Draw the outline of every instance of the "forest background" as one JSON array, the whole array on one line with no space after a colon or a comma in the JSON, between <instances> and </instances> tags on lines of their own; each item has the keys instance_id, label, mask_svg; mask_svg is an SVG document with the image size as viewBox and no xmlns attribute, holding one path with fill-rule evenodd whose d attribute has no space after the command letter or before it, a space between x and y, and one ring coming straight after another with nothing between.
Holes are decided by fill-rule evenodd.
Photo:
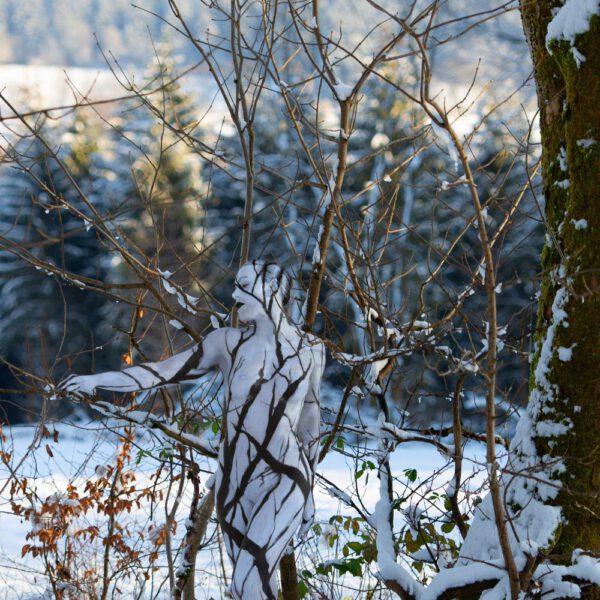
<instances>
[{"instance_id":1,"label":"forest background","mask_svg":"<svg viewBox=\"0 0 600 600\"><path fill-rule=\"evenodd\" d=\"M323 456L336 452L348 464L345 483L320 482L341 504L316 525L313 543L284 593L326 597L418 597L437 578L440 595L533 593L558 583L588 590L595 570L559 572L546 564L560 519L544 506L554 502L563 463L532 434L536 451L521 453L517 424L535 388L548 388L543 369L530 380L531 363L549 365L545 342L560 324L550 293L543 327L534 335L543 280L558 288L567 275L547 257L566 229L575 237L589 227L584 214L557 219L546 214L536 84L517 2L415 2L395 9L373 2L332 3L149 2L5 2L0 8L0 71L12 84L2 91L0 178L0 408L5 426L30 423L31 438L22 450L6 436L3 449L7 510L31 524L22 557L41 560L42 585L52 597L105 597L126 585L142 598L190 593L195 577L176 563L219 547L219 532L212 522L205 542L207 462L220 429L219 379L207 378L192 387L127 398L99 397L89 406L55 398L54 385L69 373L97 372L166 357L230 318L233 275L244 259L274 257L295 275L293 320L324 338L330 353L322 388ZM106 464L91 472L75 469L61 488L43 494L33 484L40 454L53 458L60 422L75 428L91 421L108 428L121 443ZM14 64L47 75L46 64L89 69L62 76L64 93L49 100L44 88L22 86ZM447 461L421 475L413 464L394 470L394 458L408 443L431 447ZM134 505L151 513L164 506L165 518L130 530L117 523ZM553 190L569 195L567 143L556 147ZM227 565L211 557L209 595L222 593L228 578ZM594 122L575 144L588 158L596 155ZM497 530L469 534L481 503ZM452 587L435 575L469 564L476 577L456 577ZM381 492L377 507L367 506L362 482L371 479ZM146 464L147 480L134 485L128 463ZM561 415L539 438L567 435ZM568 364L577 342L555 348L555 359ZM76 558L83 549L103 559L87 570ZM534 535L527 508L549 522ZM570 550L556 562L583 570ZM506 575L472 568L473 556ZM563 4L557 1L546 12L547 24ZM184 513L195 526L176 531ZM94 509L106 518L92 524L89 513ZM577 50L568 59L584 69ZM497 540L480 549L489 534Z\"/></svg>"}]
</instances>

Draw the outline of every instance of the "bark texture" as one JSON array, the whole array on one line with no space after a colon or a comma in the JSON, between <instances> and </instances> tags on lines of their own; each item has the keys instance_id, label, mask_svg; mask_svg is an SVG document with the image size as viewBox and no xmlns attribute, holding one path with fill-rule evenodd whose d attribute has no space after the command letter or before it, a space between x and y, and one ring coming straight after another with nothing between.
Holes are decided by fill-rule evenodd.
<instances>
[{"instance_id":1,"label":"bark texture","mask_svg":"<svg viewBox=\"0 0 600 600\"><path fill-rule=\"evenodd\" d=\"M569 41L552 41L546 47L546 33L554 11L564 4L556 0L521 0L521 13L534 64L540 112L545 208L548 235L542 257L543 276L536 335L538 350L554 314L552 308L558 289L567 290L568 301L564 308L568 325L556 328L547 375L554 390L551 415L543 417L567 425L568 431L563 435L537 438L538 453L563 458L566 470L563 476L563 488L556 501L562 507L564 523L553 552L561 561L569 562L574 549L579 548L596 553L600 552L600 297L600 88L600 15L592 16L588 31L575 37L576 51L586 58L578 66ZM600 589L587 590L586 598L600 599ZM533 369L543 357L536 356Z\"/></svg>"}]
</instances>

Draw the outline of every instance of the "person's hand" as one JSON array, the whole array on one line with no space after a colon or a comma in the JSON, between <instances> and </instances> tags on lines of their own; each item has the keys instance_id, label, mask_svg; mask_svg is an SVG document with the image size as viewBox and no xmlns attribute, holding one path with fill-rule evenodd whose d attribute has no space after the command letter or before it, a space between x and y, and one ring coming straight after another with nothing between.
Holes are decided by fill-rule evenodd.
<instances>
[{"instance_id":1,"label":"person's hand","mask_svg":"<svg viewBox=\"0 0 600 600\"><path fill-rule=\"evenodd\" d=\"M63 395L72 397L79 401L85 400L94 395L95 391L95 386L93 380L93 376L75 375L71 375L57 385L57 391Z\"/></svg>"}]
</instances>

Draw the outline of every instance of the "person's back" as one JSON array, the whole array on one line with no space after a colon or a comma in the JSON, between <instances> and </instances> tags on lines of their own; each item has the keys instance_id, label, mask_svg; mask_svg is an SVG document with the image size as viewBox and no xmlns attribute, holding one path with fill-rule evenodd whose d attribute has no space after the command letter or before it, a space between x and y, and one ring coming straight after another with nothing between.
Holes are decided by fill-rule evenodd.
<instances>
[{"instance_id":1,"label":"person's back","mask_svg":"<svg viewBox=\"0 0 600 600\"><path fill-rule=\"evenodd\" d=\"M222 371L225 394L223 410L223 434L219 450L219 465L216 471L216 506L229 557L233 565L232 592L236 599L276 599L276 570L282 555L298 529L303 536L312 522L314 511L312 492L319 445L319 387L325 360L324 345L314 337L302 333L288 322L285 312L291 282L282 268L273 263L255 262L245 265L239 270L233 295L240 319L249 327L217 329L194 347L162 361L90 376L72 376L60 384L59 390L76 397L89 395L99 388L123 392L148 389L192 380L214 368Z\"/></svg>"},{"instance_id":2,"label":"person's back","mask_svg":"<svg viewBox=\"0 0 600 600\"><path fill-rule=\"evenodd\" d=\"M229 372L224 374L227 435L231 437L237 432L243 432L256 440L274 440L289 439L291 434L296 434L301 413L309 388L312 373L316 364L313 350L299 334L294 332L295 339L279 343L280 353L274 340L258 339L250 332L245 332ZM271 443L272 451L276 450Z\"/></svg>"}]
</instances>

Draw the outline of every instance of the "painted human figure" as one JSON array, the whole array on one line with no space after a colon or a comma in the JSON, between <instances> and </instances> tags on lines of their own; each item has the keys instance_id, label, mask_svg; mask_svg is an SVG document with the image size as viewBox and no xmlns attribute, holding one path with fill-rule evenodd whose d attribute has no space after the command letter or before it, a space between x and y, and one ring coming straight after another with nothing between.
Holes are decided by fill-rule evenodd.
<instances>
[{"instance_id":1,"label":"painted human figure","mask_svg":"<svg viewBox=\"0 0 600 600\"><path fill-rule=\"evenodd\" d=\"M87 376L71 376L59 386L64 392L75 396L92 394L96 388L124 392L139 391L192 380L212 369L219 369L223 375L225 393L223 437L219 452L216 480L216 508L233 571L231 590L235 598L242 600L266 599L275 600L277 596L276 573L280 559L296 532L303 537L314 518L313 485L319 445L319 388L325 362L325 346L316 338L300 331L288 321L285 309L290 297L290 278L280 266L270 262L256 261L245 265L239 270L233 295L243 327L216 329L193 348L160 362L143 364L123 370Z\"/></svg>"}]
</instances>

